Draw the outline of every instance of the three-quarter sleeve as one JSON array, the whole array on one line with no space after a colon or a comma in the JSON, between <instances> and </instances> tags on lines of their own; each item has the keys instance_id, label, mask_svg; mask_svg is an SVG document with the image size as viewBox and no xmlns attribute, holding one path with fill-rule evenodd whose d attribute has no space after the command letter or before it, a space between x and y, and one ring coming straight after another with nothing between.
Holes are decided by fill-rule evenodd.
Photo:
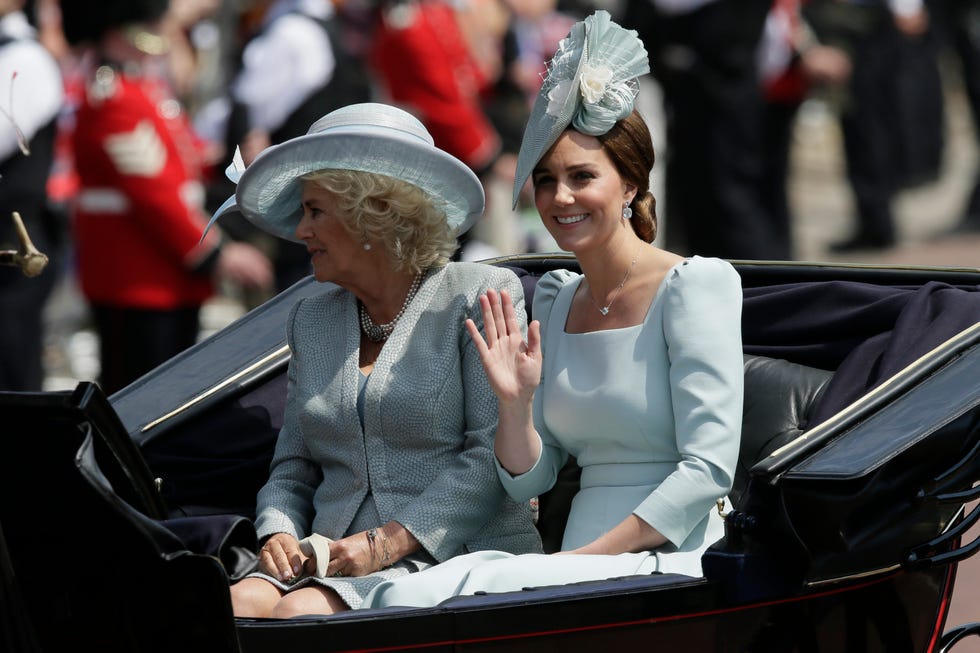
<instances>
[{"instance_id":1,"label":"three-quarter sleeve","mask_svg":"<svg viewBox=\"0 0 980 653\"><path fill-rule=\"evenodd\" d=\"M675 545L680 545L712 508L717 499L725 497L731 488L739 448L743 399L743 362L741 342L741 283L732 265L719 259L694 257L673 269L664 290L666 303L663 314L663 330L670 368L668 374L679 462L673 472L634 510L635 514L656 529Z\"/></svg>"}]
</instances>

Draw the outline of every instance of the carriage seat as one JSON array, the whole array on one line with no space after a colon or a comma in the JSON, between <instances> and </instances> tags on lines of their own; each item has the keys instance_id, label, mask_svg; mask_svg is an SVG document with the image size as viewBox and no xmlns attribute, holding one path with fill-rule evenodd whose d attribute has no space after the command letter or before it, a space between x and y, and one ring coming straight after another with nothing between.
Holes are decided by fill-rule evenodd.
<instances>
[{"instance_id":1,"label":"carriage seat","mask_svg":"<svg viewBox=\"0 0 980 653\"><path fill-rule=\"evenodd\" d=\"M833 372L784 360L760 356L744 355L744 398L740 452L732 489L729 496L734 507L738 507L748 481L748 470L774 451L798 437L810 426L810 420Z\"/></svg>"}]
</instances>

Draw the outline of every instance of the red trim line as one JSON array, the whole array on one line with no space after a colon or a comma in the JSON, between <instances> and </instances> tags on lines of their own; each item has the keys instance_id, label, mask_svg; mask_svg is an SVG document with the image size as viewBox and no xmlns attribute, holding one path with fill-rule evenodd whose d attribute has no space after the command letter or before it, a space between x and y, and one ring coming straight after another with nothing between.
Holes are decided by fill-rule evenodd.
<instances>
[{"instance_id":1,"label":"red trim line","mask_svg":"<svg viewBox=\"0 0 980 653\"><path fill-rule=\"evenodd\" d=\"M899 575L900 571L895 571L883 577L856 585L791 598L768 601L695 613L604 624L500 636L451 640L410 645L370 648L345 649L344 653L382 653L387 651L414 650L463 644L476 644L488 642L530 638L626 627L697 618L808 600L861 589L888 581ZM944 600L942 612L947 604Z\"/></svg>"},{"instance_id":2,"label":"red trim line","mask_svg":"<svg viewBox=\"0 0 980 653\"><path fill-rule=\"evenodd\" d=\"M947 567L947 572L942 596L934 625L931 639L926 649L926 653L932 653L936 648L943 633L943 626L948 615L948 611L951 604L956 568L957 564L952 564Z\"/></svg>"}]
</instances>

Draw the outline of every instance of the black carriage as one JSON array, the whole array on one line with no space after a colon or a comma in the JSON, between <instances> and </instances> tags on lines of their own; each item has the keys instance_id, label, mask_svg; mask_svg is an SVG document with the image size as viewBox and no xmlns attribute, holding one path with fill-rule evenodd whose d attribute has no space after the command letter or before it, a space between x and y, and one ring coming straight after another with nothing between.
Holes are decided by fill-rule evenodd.
<instances>
[{"instance_id":1,"label":"black carriage","mask_svg":"<svg viewBox=\"0 0 980 653\"><path fill-rule=\"evenodd\" d=\"M980 546L962 539L980 513L967 510L980 495L980 272L978 269L904 268L797 263L734 262L742 278L746 397L739 471L726 513L726 536L703 556L704 578L657 574L450 599L435 608L369 610L288 620L234 619L227 584L249 562L255 494L264 481L282 416L288 355L282 325L293 301L323 288L308 278L109 398L87 381L66 392L0 394L3 452L0 458L0 648L12 651L98 650L103 651L526 651L669 650L731 652L944 652L980 630L980 625L947 626L946 617L958 564ZM540 499L539 526L548 549L556 548L577 468L570 463L556 488ZM551 268L576 268L573 257L558 254L508 257L490 262L514 268L531 294L537 277Z\"/></svg>"}]
</instances>

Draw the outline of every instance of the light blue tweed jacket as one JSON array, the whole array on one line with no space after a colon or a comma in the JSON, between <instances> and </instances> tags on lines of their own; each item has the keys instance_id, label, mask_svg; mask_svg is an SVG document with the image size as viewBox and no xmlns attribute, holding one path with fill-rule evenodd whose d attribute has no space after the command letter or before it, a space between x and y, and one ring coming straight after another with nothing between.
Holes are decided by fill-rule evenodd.
<instances>
[{"instance_id":1,"label":"light blue tweed jacket","mask_svg":"<svg viewBox=\"0 0 980 653\"><path fill-rule=\"evenodd\" d=\"M516 502L506 496L497 475L492 443L497 421L496 401L463 320L470 316L483 331L478 298L487 288L508 289L523 320L524 304L521 284L512 271L478 263L451 263L428 276L381 351L365 387L363 431L357 412L359 329L357 303L352 293L338 287L299 301L291 311L286 329L292 356L289 364L287 405L268 480L258 495L256 527L260 538L282 531L301 538L314 531L334 539L345 536L365 498L371 493L382 522L394 519L406 527L438 562L466 552L491 549L522 553L542 550L527 502Z\"/></svg>"}]
</instances>

